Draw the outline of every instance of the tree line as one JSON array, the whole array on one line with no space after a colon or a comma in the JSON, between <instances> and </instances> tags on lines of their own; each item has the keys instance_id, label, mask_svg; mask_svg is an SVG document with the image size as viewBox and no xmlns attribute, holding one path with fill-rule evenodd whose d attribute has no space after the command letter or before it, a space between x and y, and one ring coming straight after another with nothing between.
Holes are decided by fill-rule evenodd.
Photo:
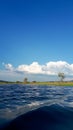
<instances>
[{"instance_id":1,"label":"tree line","mask_svg":"<svg viewBox=\"0 0 73 130\"><path fill-rule=\"evenodd\" d=\"M65 78L65 74L63 72L59 72L58 75L59 81L63 82L64 78ZM28 83L28 79L29 78L25 77L23 82L26 83ZM32 81L34 83L37 81Z\"/></svg>"}]
</instances>

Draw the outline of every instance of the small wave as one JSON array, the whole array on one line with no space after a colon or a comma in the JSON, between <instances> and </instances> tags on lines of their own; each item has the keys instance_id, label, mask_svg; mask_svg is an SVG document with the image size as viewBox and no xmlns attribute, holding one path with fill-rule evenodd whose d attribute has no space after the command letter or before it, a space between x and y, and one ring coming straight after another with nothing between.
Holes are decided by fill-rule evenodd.
<instances>
[{"instance_id":1,"label":"small wave","mask_svg":"<svg viewBox=\"0 0 73 130\"><path fill-rule=\"evenodd\" d=\"M19 130L73 130L73 113L72 109L71 109L67 107L63 107L59 105L50 105L52 106L47 106L41 107L35 110L33 110L29 112L28 112L25 114L23 114L12 121L2 130L12 130L10 129Z\"/></svg>"}]
</instances>

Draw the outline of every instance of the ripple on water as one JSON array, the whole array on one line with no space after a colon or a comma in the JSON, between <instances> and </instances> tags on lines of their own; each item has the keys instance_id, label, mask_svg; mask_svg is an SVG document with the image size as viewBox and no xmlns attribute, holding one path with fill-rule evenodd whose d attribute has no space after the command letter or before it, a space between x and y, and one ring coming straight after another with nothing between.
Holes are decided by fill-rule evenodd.
<instances>
[{"instance_id":1,"label":"ripple on water","mask_svg":"<svg viewBox=\"0 0 73 130\"><path fill-rule=\"evenodd\" d=\"M0 85L0 117L1 119L3 115L3 118L7 118L7 114L9 115L10 115L11 113L11 117L9 116L10 118L13 117L11 118L18 116L19 114L17 113L24 113L28 111L30 111L30 109L34 109L42 106L43 103L43 106L53 104L57 104L65 106L73 107L73 87L61 87L57 86L53 87L49 86L33 86L27 85L29 86L21 85ZM5 111L6 110L7 110L9 111ZM5 112L7 113L6 115Z\"/></svg>"}]
</instances>

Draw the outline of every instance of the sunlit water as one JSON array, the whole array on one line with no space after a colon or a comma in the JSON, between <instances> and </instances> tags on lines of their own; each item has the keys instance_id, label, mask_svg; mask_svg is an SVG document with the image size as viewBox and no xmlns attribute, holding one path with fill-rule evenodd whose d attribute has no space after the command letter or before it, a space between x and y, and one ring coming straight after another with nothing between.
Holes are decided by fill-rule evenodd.
<instances>
[{"instance_id":1,"label":"sunlit water","mask_svg":"<svg viewBox=\"0 0 73 130\"><path fill-rule=\"evenodd\" d=\"M35 85L37 86L29 85L0 85L0 125L2 125L9 121L10 121L23 114L36 109L39 108L41 108L47 106L49 107L53 105L54 106L58 106L62 108L63 108L67 109L66 108L73 113L73 87L66 86L68 87L60 86L41 86Z\"/></svg>"}]
</instances>

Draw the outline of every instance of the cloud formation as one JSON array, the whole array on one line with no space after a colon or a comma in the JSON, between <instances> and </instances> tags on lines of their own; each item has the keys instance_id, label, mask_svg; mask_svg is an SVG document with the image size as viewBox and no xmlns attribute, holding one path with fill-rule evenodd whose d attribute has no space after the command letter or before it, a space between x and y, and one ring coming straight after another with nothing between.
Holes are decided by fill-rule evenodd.
<instances>
[{"instance_id":1,"label":"cloud formation","mask_svg":"<svg viewBox=\"0 0 73 130\"><path fill-rule=\"evenodd\" d=\"M36 74L42 74L43 73L42 69L42 65L39 65L38 62L33 62L32 64L28 65L19 65L16 69L16 70L29 73Z\"/></svg>"},{"instance_id":2,"label":"cloud formation","mask_svg":"<svg viewBox=\"0 0 73 130\"><path fill-rule=\"evenodd\" d=\"M6 69L10 71L21 72L31 74L39 74L52 75L56 75L60 72L62 72L66 74L67 75L73 75L73 64L70 64L65 61L60 61L54 62L53 61L49 62L45 63L47 64L41 65L37 62L33 62L32 64L26 65L28 64L19 65L19 66L15 68L14 66L13 68L13 65L9 63L8 64L4 64L5 68Z\"/></svg>"},{"instance_id":3,"label":"cloud formation","mask_svg":"<svg viewBox=\"0 0 73 130\"><path fill-rule=\"evenodd\" d=\"M13 65L9 63L8 64L4 64L6 70L14 71Z\"/></svg>"}]
</instances>

